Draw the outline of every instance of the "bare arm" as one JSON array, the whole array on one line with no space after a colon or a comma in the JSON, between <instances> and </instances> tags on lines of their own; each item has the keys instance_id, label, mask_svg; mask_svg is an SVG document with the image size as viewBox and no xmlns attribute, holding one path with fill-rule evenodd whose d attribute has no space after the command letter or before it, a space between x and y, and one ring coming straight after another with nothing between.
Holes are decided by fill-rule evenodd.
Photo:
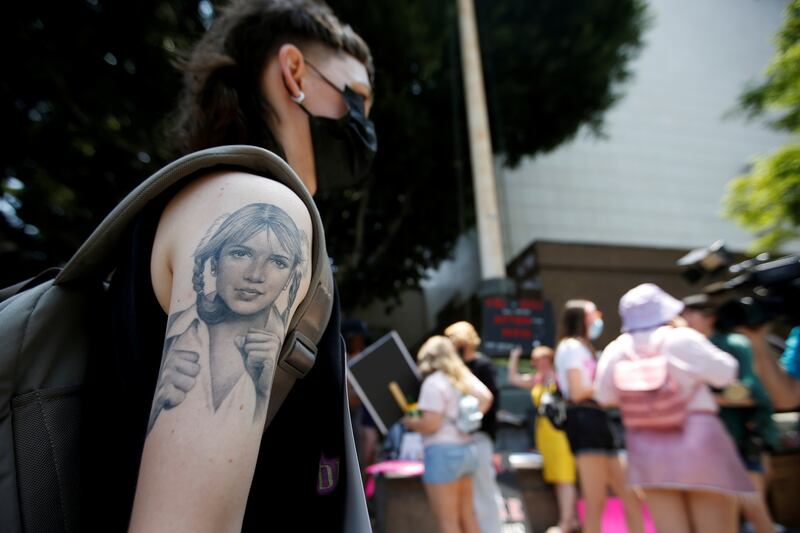
<instances>
[{"instance_id":1,"label":"bare arm","mask_svg":"<svg viewBox=\"0 0 800 533\"><path fill-rule=\"evenodd\" d=\"M494 397L489 388L470 372L470 380L472 387L471 394L477 398L479 402L479 410L485 414L490 409L494 399Z\"/></svg>"},{"instance_id":2,"label":"bare arm","mask_svg":"<svg viewBox=\"0 0 800 533\"><path fill-rule=\"evenodd\" d=\"M409 429L416 432L424 434L428 434L436 432L440 428L443 421L443 414L431 411L422 411L422 415L418 417L405 416L403 420L404 425Z\"/></svg>"},{"instance_id":3,"label":"bare arm","mask_svg":"<svg viewBox=\"0 0 800 533\"><path fill-rule=\"evenodd\" d=\"M736 400L727 398L721 394L715 394L714 398L717 404L722 407L739 408L746 408L755 406L755 402L751 398L737 399Z\"/></svg>"},{"instance_id":4,"label":"bare arm","mask_svg":"<svg viewBox=\"0 0 800 533\"><path fill-rule=\"evenodd\" d=\"M289 319L308 289L310 218L303 203L283 185L260 177L230 172L200 178L181 191L164 210L155 239L151 267L154 290L169 318L162 363L142 458L129 531L220 532L240 531L263 431L275 368ZM264 231L266 220L279 219L283 229Z\"/></svg>"},{"instance_id":5,"label":"bare arm","mask_svg":"<svg viewBox=\"0 0 800 533\"><path fill-rule=\"evenodd\" d=\"M518 371L518 365L520 356L523 350L519 347L515 347L510 353L507 369L507 378L509 383L517 387L525 389L532 389L535 384L534 374L520 374Z\"/></svg>"},{"instance_id":6,"label":"bare arm","mask_svg":"<svg viewBox=\"0 0 800 533\"><path fill-rule=\"evenodd\" d=\"M598 362L593 386L594 392L593 398L601 405L605 407L618 406L619 400L616 387L613 382L614 369L619 357L619 352L621 344L619 340L615 340L607 346Z\"/></svg>"},{"instance_id":7,"label":"bare arm","mask_svg":"<svg viewBox=\"0 0 800 533\"><path fill-rule=\"evenodd\" d=\"M585 385L583 377L583 370L576 368L567 369L567 377L569 385L569 390L570 400L574 402L578 402L592 398L594 393L594 388L590 385Z\"/></svg>"},{"instance_id":8,"label":"bare arm","mask_svg":"<svg viewBox=\"0 0 800 533\"><path fill-rule=\"evenodd\" d=\"M754 369L765 388L776 410L792 410L800 405L800 381L787 374L773 355L766 339L765 331L758 331L742 328L738 330L750 340L754 357Z\"/></svg>"}]
</instances>

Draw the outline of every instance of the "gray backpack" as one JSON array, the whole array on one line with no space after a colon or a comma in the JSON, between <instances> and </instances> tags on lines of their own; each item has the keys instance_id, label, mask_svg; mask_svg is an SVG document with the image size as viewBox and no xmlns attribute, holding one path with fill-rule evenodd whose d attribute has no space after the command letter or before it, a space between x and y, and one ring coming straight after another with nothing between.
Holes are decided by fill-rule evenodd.
<instances>
[{"instance_id":1,"label":"gray backpack","mask_svg":"<svg viewBox=\"0 0 800 533\"><path fill-rule=\"evenodd\" d=\"M275 154L254 146L226 146L196 152L167 165L132 191L105 219L63 269L52 269L0 292L0 476L0 528L7 532L76 532L79 513L80 393L86 372L91 314L106 288L106 280L113 269L114 247L139 212L150 202L174 184L220 167L232 167L273 179L289 187L304 202L312 218L313 230L312 256L313 270L307 296L299 305L291 321L279 359L268 409L268 425L296 380L304 377L313 366L319 342L331 316L333 300L333 279L327 255L321 219L312 198L293 170ZM344 531L371 531L345 396L345 445L348 470Z\"/></svg>"},{"instance_id":2,"label":"gray backpack","mask_svg":"<svg viewBox=\"0 0 800 533\"><path fill-rule=\"evenodd\" d=\"M478 431L481 427L483 419L483 414L479 408L479 401L475 396L468 394L460 394L458 401L458 412L455 421L456 427L463 433L469 434Z\"/></svg>"}]
</instances>

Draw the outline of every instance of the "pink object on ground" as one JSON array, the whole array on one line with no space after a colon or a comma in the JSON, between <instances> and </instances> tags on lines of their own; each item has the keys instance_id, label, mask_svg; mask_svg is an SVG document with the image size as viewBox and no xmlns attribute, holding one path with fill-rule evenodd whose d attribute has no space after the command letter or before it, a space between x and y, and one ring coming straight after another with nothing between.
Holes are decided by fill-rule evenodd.
<instances>
[{"instance_id":1,"label":"pink object on ground","mask_svg":"<svg viewBox=\"0 0 800 533\"><path fill-rule=\"evenodd\" d=\"M371 465L366 468L366 473L370 476L366 482L365 491L366 498L370 498L374 495L375 487L375 481L374 476L378 474L388 474L395 477L413 477L422 475L424 471L424 464L422 461L400 460L390 460Z\"/></svg>"},{"instance_id":2,"label":"pink object on ground","mask_svg":"<svg viewBox=\"0 0 800 533\"><path fill-rule=\"evenodd\" d=\"M373 475L367 478L365 485L365 498L370 499L374 496L375 490L375 479Z\"/></svg>"},{"instance_id":3,"label":"pink object on ground","mask_svg":"<svg viewBox=\"0 0 800 533\"><path fill-rule=\"evenodd\" d=\"M424 465L422 461L400 460L388 460L368 466L366 472L371 475L382 473L396 474L400 477L407 476L409 477L421 475L424 471Z\"/></svg>"},{"instance_id":4,"label":"pink object on ground","mask_svg":"<svg viewBox=\"0 0 800 533\"><path fill-rule=\"evenodd\" d=\"M606 501L605 507L602 519L601 530L604 533L626 533L627 529L622 501L618 498L614 497L608 497ZM656 529L646 505L642 504L642 510L645 528L645 533L656 533ZM581 498L578 503L578 514L582 524L585 519L585 502Z\"/></svg>"}]
</instances>

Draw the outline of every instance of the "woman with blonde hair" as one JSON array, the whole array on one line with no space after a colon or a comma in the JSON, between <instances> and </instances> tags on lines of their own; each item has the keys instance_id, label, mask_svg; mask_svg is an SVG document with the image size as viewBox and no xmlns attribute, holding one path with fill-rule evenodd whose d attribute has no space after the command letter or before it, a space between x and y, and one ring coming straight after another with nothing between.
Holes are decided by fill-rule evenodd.
<instances>
[{"instance_id":1,"label":"woman with blonde hair","mask_svg":"<svg viewBox=\"0 0 800 533\"><path fill-rule=\"evenodd\" d=\"M420 433L423 441L425 470L422 479L441 533L475 533L480 531L473 507L472 477L477 466L477 455L470 435L458 429L459 402L462 396L469 395L477 397L479 410L484 413L490 408L494 396L469 370L459 357L453 344L447 337L435 336L427 340L420 349L417 356L418 366L424 378L421 389L418 404L422 416L416 417L405 416L404 423L408 429Z\"/></svg>"},{"instance_id":2,"label":"woman with blonde hair","mask_svg":"<svg viewBox=\"0 0 800 533\"><path fill-rule=\"evenodd\" d=\"M473 477L473 499L477 518L482 532L498 532L502 527L498 501L502 501L502 496L496 481L495 457L495 445L497 430L497 420L498 402L493 402L491 408L484 414L480 428L472 434L478 457L477 469ZM445 329L444 333L453 343L460 357L471 373L481 381L493 395L497 396L498 392L495 367L491 360L478 350L481 340L473 325L466 321L460 321L452 324Z\"/></svg>"}]
</instances>

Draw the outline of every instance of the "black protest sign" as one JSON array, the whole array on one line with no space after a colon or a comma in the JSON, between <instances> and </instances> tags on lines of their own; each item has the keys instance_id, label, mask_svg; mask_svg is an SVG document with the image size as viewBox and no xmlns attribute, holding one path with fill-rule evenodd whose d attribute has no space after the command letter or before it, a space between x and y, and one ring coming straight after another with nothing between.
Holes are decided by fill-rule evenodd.
<instances>
[{"instance_id":1,"label":"black protest sign","mask_svg":"<svg viewBox=\"0 0 800 533\"><path fill-rule=\"evenodd\" d=\"M415 363L398 334L392 331L367 348L360 354L348 362L348 378L351 385L383 434L396 422L405 415L391 394L389 387L390 382L396 382L410 404L417 401L420 388L420 377Z\"/></svg>"},{"instance_id":2,"label":"black protest sign","mask_svg":"<svg viewBox=\"0 0 800 533\"><path fill-rule=\"evenodd\" d=\"M541 345L554 346L554 330L552 306L549 301L528 298L514 299L499 297L486 297L483 302L482 310L483 316L483 325L481 335L481 351L487 355L494 356L506 355L516 346L522 346L525 351L534 346Z\"/></svg>"}]
</instances>

